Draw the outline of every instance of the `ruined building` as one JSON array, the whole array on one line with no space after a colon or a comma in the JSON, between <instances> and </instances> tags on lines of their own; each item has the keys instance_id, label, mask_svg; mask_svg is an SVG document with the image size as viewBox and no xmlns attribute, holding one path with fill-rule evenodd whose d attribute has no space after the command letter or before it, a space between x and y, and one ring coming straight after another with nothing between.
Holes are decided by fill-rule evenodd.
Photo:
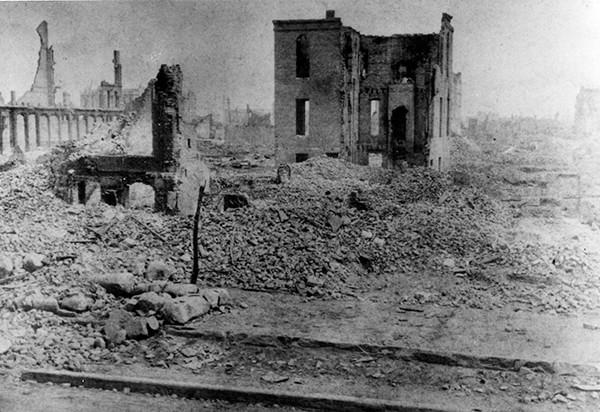
<instances>
[{"instance_id":1,"label":"ruined building","mask_svg":"<svg viewBox=\"0 0 600 412\"><path fill-rule=\"evenodd\" d=\"M46 107L52 107L56 104L55 100L56 88L54 76L54 49L49 45L48 26L46 21L42 21L36 30L40 38L41 46L40 46L37 69L33 83L31 87L16 103L20 105L26 105Z\"/></svg>"},{"instance_id":2,"label":"ruined building","mask_svg":"<svg viewBox=\"0 0 600 412\"><path fill-rule=\"evenodd\" d=\"M182 87L183 77L179 66L162 65L156 78L151 80L143 94L129 105L126 110L135 113L138 119L147 117L151 119L150 129L143 137L151 138L151 153L146 155L100 155L84 156L66 165L65 169L70 171L63 177L59 187L59 195L69 201L77 203L86 203L93 199L100 199L109 204L121 204L128 206L130 199L130 187L135 184L142 184L150 186L154 189L154 210L173 213L194 214L199 184L207 184L209 177L209 171L196 152L189 150L181 131L181 114L183 99Z\"/></svg>"},{"instance_id":3,"label":"ruined building","mask_svg":"<svg viewBox=\"0 0 600 412\"><path fill-rule=\"evenodd\" d=\"M68 140L78 139L88 132L98 123L111 121L122 114L122 110L115 108L76 108L71 105L69 93L62 92L62 102L56 102L55 98L58 88L55 84L54 75L54 53L53 48L49 46L48 33L48 24L43 20L36 30L40 38L41 44L35 77L31 88L18 100L15 90L10 91L10 100L6 103L0 94L0 155L8 149L14 152L17 149L27 151L44 146L50 146Z\"/></svg>"},{"instance_id":4,"label":"ruined building","mask_svg":"<svg viewBox=\"0 0 600 412\"><path fill-rule=\"evenodd\" d=\"M103 108L107 109L112 108L122 109L140 95L144 91L138 88L130 89L124 89L122 83L122 67L120 59L120 51L114 49L113 54L114 83L112 83L102 80L98 88L88 88L80 94L80 105L84 108Z\"/></svg>"},{"instance_id":5,"label":"ruined building","mask_svg":"<svg viewBox=\"0 0 600 412\"><path fill-rule=\"evenodd\" d=\"M329 9L324 19L274 21L275 53L275 109L274 113L276 154L279 161L286 162L301 161L320 154L344 158L360 164L381 164L385 167L394 167L402 161L444 169L447 165L448 150L447 139L449 133L453 99L452 47L453 31L450 14L443 14L439 33L383 36L364 35L346 25Z\"/></svg>"},{"instance_id":6,"label":"ruined building","mask_svg":"<svg viewBox=\"0 0 600 412\"><path fill-rule=\"evenodd\" d=\"M576 98L575 111L575 130L576 134L581 136L600 135L600 89L583 88L582 86Z\"/></svg>"}]
</instances>

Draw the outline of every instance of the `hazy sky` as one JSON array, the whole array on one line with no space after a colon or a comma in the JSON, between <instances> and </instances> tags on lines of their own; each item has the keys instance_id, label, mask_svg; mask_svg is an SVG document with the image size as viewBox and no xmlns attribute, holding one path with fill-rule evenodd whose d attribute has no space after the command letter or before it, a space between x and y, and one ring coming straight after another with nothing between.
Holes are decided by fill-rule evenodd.
<instances>
[{"instance_id":1,"label":"hazy sky","mask_svg":"<svg viewBox=\"0 0 600 412\"><path fill-rule=\"evenodd\" d=\"M12 89L20 96L29 88L35 73L39 43L35 29L42 20L48 21L50 40L55 50L57 81L78 101L79 91L89 85L96 85L103 79L113 82L112 49L121 49L124 86L132 87L147 83L156 73L161 63L181 63L184 73L184 83L197 94L200 108L221 107L224 96L230 96L233 105L271 108L273 99L273 19L323 18L326 9L334 9L345 25L352 26L363 34L426 33L439 31L442 11L455 16L454 70L463 72L463 114L467 115L481 111L493 111L507 115L514 114L552 116L558 111L564 120L572 117L575 97L580 86L600 86L600 0L307 0L216 0L192 2L1 2L0 7L0 89L6 101Z\"/></svg>"}]
</instances>

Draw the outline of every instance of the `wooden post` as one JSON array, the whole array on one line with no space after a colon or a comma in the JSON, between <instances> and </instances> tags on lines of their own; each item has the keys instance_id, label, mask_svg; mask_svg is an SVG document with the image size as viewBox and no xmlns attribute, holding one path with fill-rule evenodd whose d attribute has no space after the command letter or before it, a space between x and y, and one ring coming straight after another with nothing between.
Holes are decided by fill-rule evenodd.
<instances>
[{"instance_id":1,"label":"wooden post","mask_svg":"<svg viewBox=\"0 0 600 412\"><path fill-rule=\"evenodd\" d=\"M197 205L196 210L194 217L193 228L192 242L193 252L193 266L191 280L191 284L196 284L198 279L199 269L199 265L198 260L199 256L198 245L198 234L199 228L198 228L200 216L201 206L205 188L202 184L199 188Z\"/></svg>"}]
</instances>

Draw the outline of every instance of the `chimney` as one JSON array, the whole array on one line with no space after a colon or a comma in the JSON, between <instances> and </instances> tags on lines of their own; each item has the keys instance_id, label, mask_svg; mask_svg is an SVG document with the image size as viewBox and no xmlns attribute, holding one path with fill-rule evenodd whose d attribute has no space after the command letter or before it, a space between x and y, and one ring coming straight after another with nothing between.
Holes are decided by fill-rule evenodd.
<instances>
[{"instance_id":1,"label":"chimney","mask_svg":"<svg viewBox=\"0 0 600 412\"><path fill-rule=\"evenodd\" d=\"M16 105L16 92L14 91L12 91L10 92L11 96L10 104L12 105Z\"/></svg>"},{"instance_id":2,"label":"chimney","mask_svg":"<svg viewBox=\"0 0 600 412\"><path fill-rule=\"evenodd\" d=\"M113 60L114 68L114 82L115 86L121 87L122 85L122 76L120 58L120 51L116 50L113 51L114 56Z\"/></svg>"},{"instance_id":3,"label":"chimney","mask_svg":"<svg viewBox=\"0 0 600 412\"><path fill-rule=\"evenodd\" d=\"M335 18L335 10L326 10L326 19L331 19Z\"/></svg>"}]
</instances>

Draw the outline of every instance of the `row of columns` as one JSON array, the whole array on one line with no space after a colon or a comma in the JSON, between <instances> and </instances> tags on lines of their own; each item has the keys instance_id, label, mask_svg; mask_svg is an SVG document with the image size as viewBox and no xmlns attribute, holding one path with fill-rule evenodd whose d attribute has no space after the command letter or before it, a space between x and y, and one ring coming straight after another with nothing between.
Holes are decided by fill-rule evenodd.
<instances>
[{"instance_id":1,"label":"row of columns","mask_svg":"<svg viewBox=\"0 0 600 412\"><path fill-rule=\"evenodd\" d=\"M52 144L52 132L51 117L57 118L57 130L58 143L62 142L62 133L63 129L62 124L65 119L67 124L67 136L69 140L73 140L74 134L76 139L82 138L82 132L79 120L83 120L85 127L85 133L89 133L90 129L90 118L94 123L101 119L102 122L114 120L115 115L109 114L90 114L62 113L54 111L38 110L24 110L20 108L7 108L8 116L4 113L0 112L0 154L4 152L4 145L3 134L8 125L9 137L9 145L11 150L17 145L18 129L18 118L20 115L23 119L24 150L29 151L31 147L30 140L30 116L33 115L35 124L35 147L40 147L42 142L41 129L42 116L46 118L47 141L49 146ZM73 121L75 121L75 130L73 130Z\"/></svg>"}]
</instances>

